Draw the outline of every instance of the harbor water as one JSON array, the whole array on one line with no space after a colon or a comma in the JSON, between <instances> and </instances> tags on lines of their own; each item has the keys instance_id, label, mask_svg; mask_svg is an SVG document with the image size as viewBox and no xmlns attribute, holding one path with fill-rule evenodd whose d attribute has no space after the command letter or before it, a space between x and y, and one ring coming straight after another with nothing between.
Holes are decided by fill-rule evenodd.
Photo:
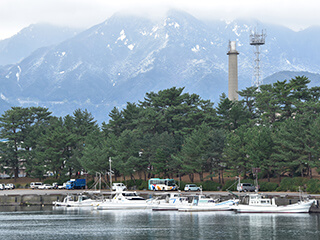
<instances>
[{"instance_id":1,"label":"harbor water","mask_svg":"<svg viewBox=\"0 0 320 240\"><path fill-rule=\"evenodd\" d=\"M0 210L0 239L7 239L24 240L31 239L35 240L62 239L126 239L124 240L135 239L139 240L148 239L282 239L320 239L320 214L237 214L233 212L195 212L191 213L183 212L153 212L150 210L143 210L109 211L80 208L30 207L2 207Z\"/></svg>"}]
</instances>

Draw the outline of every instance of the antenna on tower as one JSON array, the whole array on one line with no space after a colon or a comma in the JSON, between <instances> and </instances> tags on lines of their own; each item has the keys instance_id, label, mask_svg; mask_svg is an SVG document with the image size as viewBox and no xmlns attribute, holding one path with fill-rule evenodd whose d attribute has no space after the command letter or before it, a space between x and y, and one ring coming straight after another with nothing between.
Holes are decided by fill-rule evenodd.
<instances>
[{"instance_id":1,"label":"antenna on tower","mask_svg":"<svg viewBox=\"0 0 320 240\"><path fill-rule=\"evenodd\" d=\"M262 79L260 79L260 74L261 76L260 69L260 46L265 44L265 41L266 35L263 31L263 29L261 34L257 33L256 30L254 31L252 31L250 35L250 45L256 46L255 47L255 63L254 72L253 85L259 88L259 87L262 83Z\"/></svg>"}]
</instances>

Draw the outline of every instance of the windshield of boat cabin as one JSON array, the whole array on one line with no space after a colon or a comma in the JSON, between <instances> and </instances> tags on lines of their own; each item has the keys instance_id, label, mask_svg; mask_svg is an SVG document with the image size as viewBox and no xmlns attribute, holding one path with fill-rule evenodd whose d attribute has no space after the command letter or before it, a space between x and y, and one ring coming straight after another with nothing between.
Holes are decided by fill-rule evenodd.
<instances>
[{"instance_id":1,"label":"windshield of boat cabin","mask_svg":"<svg viewBox=\"0 0 320 240\"><path fill-rule=\"evenodd\" d=\"M139 196L135 193L124 193L124 196Z\"/></svg>"}]
</instances>

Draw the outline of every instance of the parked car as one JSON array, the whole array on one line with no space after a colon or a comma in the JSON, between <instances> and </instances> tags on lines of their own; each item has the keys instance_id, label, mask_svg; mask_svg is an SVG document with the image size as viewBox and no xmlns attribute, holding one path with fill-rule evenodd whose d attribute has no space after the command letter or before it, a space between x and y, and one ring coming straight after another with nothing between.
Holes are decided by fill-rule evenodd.
<instances>
[{"instance_id":1,"label":"parked car","mask_svg":"<svg viewBox=\"0 0 320 240\"><path fill-rule=\"evenodd\" d=\"M4 184L0 184L0 190L5 190L5 185Z\"/></svg>"},{"instance_id":2,"label":"parked car","mask_svg":"<svg viewBox=\"0 0 320 240\"><path fill-rule=\"evenodd\" d=\"M185 186L184 191L199 191L202 189L195 184L188 184L186 185Z\"/></svg>"},{"instance_id":3,"label":"parked car","mask_svg":"<svg viewBox=\"0 0 320 240\"><path fill-rule=\"evenodd\" d=\"M42 186L42 182L31 182L30 184L30 188L33 189L38 189L40 185L41 186Z\"/></svg>"},{"instance_id":4,"label":"parked car","mask_svg":"<svg viewBox=\"0 0 320 240\"><path fill-rule=\"evenodd\" d=\"M53 186L50 184L42 184L42 185L37 188L39 189L53 189Z\"/></svg>"},{"instance_id":5,"label":"parked car","mask_svg":"<svg viewBox=\"0 0 320 240\"><path fill-rule=\"evenodd\" d=\"M237 191L242 192L250 192L248 191L252 192L255 191L255 186L250 183L241 183L237 185Z\"/></svg>"},{"instance_id":6,"label":"parked car","mask_svg":"<svg viewBox=\"0 0 320 240\"><path fill-rule=\"evenodd\" d=\"M122 183L113 183L112 187L112 191L126 191L127 189L127 187Z\"/></svg>"},{"instance_id":7,"label":"parked car","mask_svg":"<svg viewBox=\"0 0 320 240\"><path fill-rule=\"evenodd\" d=\"M5 189L9 190L14 189L15 189L15 185L11 183L9 183L5 185Z\"/></svg>"}]
</instances>

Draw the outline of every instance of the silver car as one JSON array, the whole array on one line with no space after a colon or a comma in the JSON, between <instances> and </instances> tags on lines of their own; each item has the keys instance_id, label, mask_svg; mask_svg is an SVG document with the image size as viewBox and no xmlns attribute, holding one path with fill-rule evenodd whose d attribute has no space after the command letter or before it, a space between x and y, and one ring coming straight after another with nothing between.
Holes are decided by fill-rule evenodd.
<instances>
[{"instance_id":1,"label":"silver car","mask_svg":"<svg viewBox=\"0 0 320 240\"><path fill-rule=\"evenodd\" d=\"M251 192L255 191L255 186L250 183L241 183L237 185L237 191L242 192Z\"/></svg>"},{"instance_id":2,"label":"silver car","mask_svg":"<svg viewBox=\"0 0 320 240\"><path fill-rule=\"evenodd\" d=\"M200 187L199 187L195 184L189 184L185 185L184 191L200 191L201 190Z\"/></svg>"}]
</instances>

